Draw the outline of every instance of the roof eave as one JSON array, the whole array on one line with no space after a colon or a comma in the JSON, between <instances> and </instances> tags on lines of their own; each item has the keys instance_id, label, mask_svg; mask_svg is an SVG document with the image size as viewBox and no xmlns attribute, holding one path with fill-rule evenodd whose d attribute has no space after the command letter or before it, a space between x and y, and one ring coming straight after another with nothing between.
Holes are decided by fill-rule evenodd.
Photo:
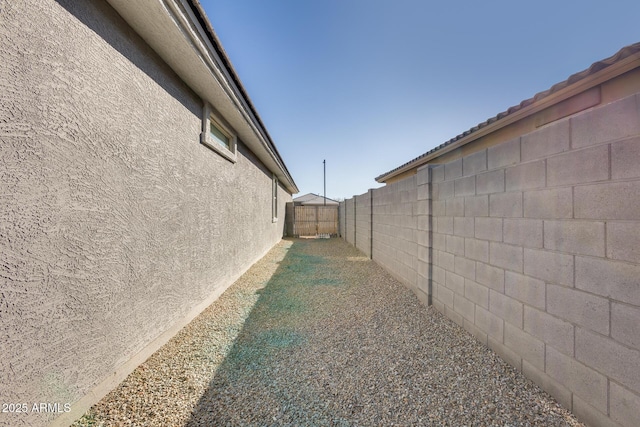
<instances>
[{"instance_id":1,"label":"roof eave","mask_svg":"<svg viewBox=\"0 0 640 427\"><path fill-rule=\"evenodd\" d=\"M190 88L204 100L210 103L236 131L239 137L279 180L287 190L293 194L299 191L241 83L199 3L195 0L148 0L144 1L116 0L107 0L111 5L123 18L180 77Z\"/></svg>"}]
</instances>

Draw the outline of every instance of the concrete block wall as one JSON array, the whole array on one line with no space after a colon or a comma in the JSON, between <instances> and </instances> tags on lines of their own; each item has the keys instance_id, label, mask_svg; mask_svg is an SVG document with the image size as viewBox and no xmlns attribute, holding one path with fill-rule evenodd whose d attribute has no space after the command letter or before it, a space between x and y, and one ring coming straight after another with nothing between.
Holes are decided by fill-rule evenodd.
<instances>
[{"instance_id":1,"label":"concrete block wall","mask_svg":"<svg viewBox=\"0 0 640 427\"><path fill-rule=\"evenodd\" d=\"M356 204L355 213L356 247L357 248L371 258L371 232L372 234L371 225L372 224L371 217L371 200L372 190L359 196L354 196L355 206Z\"/></svg>"},{"instance_id":2,"label":"concrete block wall","mask_svg":"<svg viewBox=\"0 0 640 427\"><path fill-rule=\"evenodd\" d=\"M417 177L413 176L406 179L346 200L340 204L340 215L345 217L345 239L384 267L400 281L414 290L418 290L418 283L426 290L428 285L425 280L420 281L418 273L418 215L418 192ZM426 302L426 291L420 297ZM423 272L426 276L426 268Z\"/></svg>"},{"instance_id":3,"label":"concrete block wall","mask_svg":"<svg viewBox=\"0 0 640 427\"><path fill-rule=\"evenodd\" d=\"M640 249L640 93L551 123L535 131L443 164L424 166L414 177L373 190L373 259L434 306L556 398L589 426L640 426Z\"/></svg>"},{"instance_id":4,"label":"concrete block wall","mask_svg":"<svg viewBox=\"0 0 640 427\"><path fill-rule=\"evenodd\" d=\"M640 125L640 95L635 95L545 126L531 133L433 168L433 305L546 390L588 424L599 426L640 426L640 260Z\"/></svg>"},{"instance_id":5,"label":"concrete block wall","mask_svg":"<svg viewBox=\"0 0 640 427\"><path fill-rule=\"evenodd\" d=\"M346 240L347 232L347 218L346 214L347 214L346 206L343 200L338 206L338 236Z\"/></svg>"},{"instance_id":6,"label":"concrete block wall","mask_svg":"<svg viewBox=\"0 0 640 427\"><path fill-rule=\"evenodd\" d=\"M373 194L373 259L406 285L415 290L417 286L417 219L414 214L417 201L417 184L416 177L414 176L376 190Z\"/></svg>"},{"instance_id":7,"label":"concrete block wall","mask_svg":"<svg viewBox=\"0 0 640 427\"><path fill-rule=\"evenodd\" d=\"M341 215L343 215L345 219L342 225L344 231L343 238L348 242L354 245L356 244L356 226L355 228L356 208L355 200L353 197L352 199L348 199L341 203L340 208L340 212L345 212Z\"/></svg>"}]
</instances>

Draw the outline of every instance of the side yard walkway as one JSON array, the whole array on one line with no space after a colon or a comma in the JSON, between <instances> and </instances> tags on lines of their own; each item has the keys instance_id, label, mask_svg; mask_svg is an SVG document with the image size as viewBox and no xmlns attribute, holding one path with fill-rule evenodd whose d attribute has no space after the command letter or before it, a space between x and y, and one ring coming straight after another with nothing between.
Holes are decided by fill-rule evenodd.
<instances>
[{"instance_id":1,"label":"side yard walkway","mask_svg":"<svg viewBox=\"0 0 640 427\"><path fill-rule=\"evenodd\" d=\"M568 411L458 327L434 310L421 305L413 294L377 265L340 239L320 240L284 239L231 287L218 300L136 370L122 384L91 409L75 426L352 426L404 425L411 426L581 426Z\"/></svg>"}]
</instances>

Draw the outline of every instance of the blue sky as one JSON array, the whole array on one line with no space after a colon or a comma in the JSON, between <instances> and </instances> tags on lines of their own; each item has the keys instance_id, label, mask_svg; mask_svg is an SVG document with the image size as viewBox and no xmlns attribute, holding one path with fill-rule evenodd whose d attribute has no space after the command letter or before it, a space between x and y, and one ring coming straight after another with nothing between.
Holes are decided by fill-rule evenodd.
<instances>
[{"instance_id":1,"label":"blue sky","mask_svg":"<svg viewBox=\"0 0 640 427\"><path fill-rule=\"evenodd\" d=\"M323 192L323 159L327 162L327 197L346 198L380 186L374 178L416 157L491 117L615 53L624 46L640 41L640 2L636 0L571 1L567 0L503 1L350 0L200 0L231 61L302 194Z\"/></svg>"}]
</instances>

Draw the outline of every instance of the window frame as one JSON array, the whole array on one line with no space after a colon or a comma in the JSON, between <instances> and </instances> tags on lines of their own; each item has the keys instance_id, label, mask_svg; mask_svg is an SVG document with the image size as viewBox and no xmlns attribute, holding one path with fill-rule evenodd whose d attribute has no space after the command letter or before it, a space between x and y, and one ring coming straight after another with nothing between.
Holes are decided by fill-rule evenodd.
<instances>
[{"instance_id":1,"label":"window frame","mask_svg":"<svg viewBox=\"0 0 640 427\"><path fill-rule=\"evenodd\" d=\"M276 175L272 173L272 222L275 223L278 221L278 197L279 181Z\"/></svg>"},{"instance_id":2,"label":"window frame","mask_svg":"<svg viewBox=\"0 0 640 427\"><path fill-rule=\"evenodd\" d=\"M209 103L205 103L203 109L201 140L201 143L213 150L226 159L233 163L237 163L237 137L235 133L231 131L229 127L223 124L223 121L217 113ZM210 129L212 125L223 135L229 140L229 149L210 136Z\"/></svg>"}]
</instances>

